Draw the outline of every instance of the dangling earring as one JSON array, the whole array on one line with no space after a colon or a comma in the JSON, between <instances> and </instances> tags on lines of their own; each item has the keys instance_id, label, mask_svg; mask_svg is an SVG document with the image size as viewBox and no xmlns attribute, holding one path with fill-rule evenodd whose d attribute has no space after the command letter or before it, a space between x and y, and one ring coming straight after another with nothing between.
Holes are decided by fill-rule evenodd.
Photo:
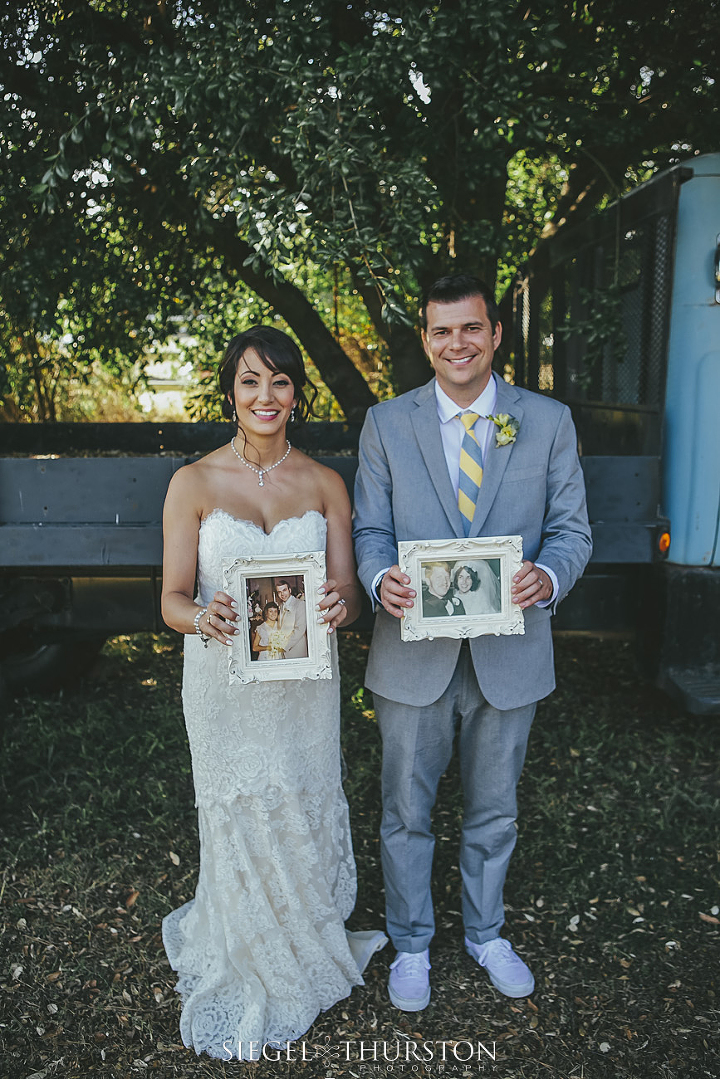
<instances>
[{"instance_id":1,"label":"dangling earring","mask_svg":"<svg viewBox=\"0 0 720 1079\"><path fill-rule=\"evenodd\" d=\"M237 414L235 410L236 409L233 409L232 418L233 423L237 424Z\"/></svg>"},{"instance_id":2,"label":"dangling earring","mask_svg":"<svg viewBox=\"0 0 720 1079\"><path fill-rule=\"evenodd\" d=\"M295 406L293 406L291 412L289 419L289 421L291 424L295 422Z\"/></svg>"}]
</instances>

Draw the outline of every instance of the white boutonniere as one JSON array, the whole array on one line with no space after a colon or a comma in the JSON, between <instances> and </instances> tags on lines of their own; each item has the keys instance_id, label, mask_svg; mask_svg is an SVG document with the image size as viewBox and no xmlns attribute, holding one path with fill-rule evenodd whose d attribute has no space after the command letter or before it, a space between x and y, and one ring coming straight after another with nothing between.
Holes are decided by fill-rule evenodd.
<instances>
[{"instance_id":1,"label":"white boutonniere","mask_svg":"<svg viewBox=\"0 0 720 1079\"><path fill-rule=\"evenodd\" d=\"M514 443L518 432L520 428L520 422L514 417L508 414L488 415L486 418L492 421L499 429L495 432L496 446L500 447Z\"/></svg>"}]
</instances>

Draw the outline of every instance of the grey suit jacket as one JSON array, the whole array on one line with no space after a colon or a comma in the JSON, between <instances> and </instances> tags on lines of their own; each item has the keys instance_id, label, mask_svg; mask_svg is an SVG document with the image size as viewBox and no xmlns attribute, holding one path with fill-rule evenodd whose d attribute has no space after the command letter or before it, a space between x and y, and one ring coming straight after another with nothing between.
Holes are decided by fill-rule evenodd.
<instances>
[{"instance_id":1,"label":"grey suit jacket","mask_svg":"<svg viewBox=\"0 0 720 1079\"><path fill-rule=\"evenodd\" d=\"M496 413L509 413L521 423L515 444L499 448L491 438L470 536L522 535L524 558L543 563L555 572L559 584L558 601L564 597L582 572L592 552L583 477L577 454L576 436L568 408L555 400L522 390L497 379ZM445 463L433 381L424 386L370 409L361 436L354 504L354 535L360 580L369 593L376 573L398 562L397 541L447 539L463 536L461 517ZM534 702L549 694L555 686L550 621L551 609L534 606L525 610L525 635L476 637L470 640L473 663L483 695L494 706L505 710ZM445 638L402 643L399 620L380 609L377 614L365 685L386 698L407 704L426 705L438 699L449 683L457 662L461 642Z\"/></svg>"}]
</instances>

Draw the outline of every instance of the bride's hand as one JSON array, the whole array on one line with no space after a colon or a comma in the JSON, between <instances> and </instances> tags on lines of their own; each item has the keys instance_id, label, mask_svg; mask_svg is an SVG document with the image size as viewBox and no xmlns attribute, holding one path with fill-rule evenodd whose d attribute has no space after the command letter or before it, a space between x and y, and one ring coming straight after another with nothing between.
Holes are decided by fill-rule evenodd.
<instances>
[{"instance_id":1,"label":"bride's hand","mask_svg":"<svg viewBox=\"0 0 720 1079\"><path fill-rule=\"evenodd\" d=\"M325 593L316 606L318 614L318 623L325 623L328 627L328 632L332 632L336 628L344 621L347 615L345 601L336 590L337 582L333 580L327 580L320 588Z\"/></svg>"},{"instance_id":2,"label":"bride's hand","mask_svg":"<svg viewBox=\"0 0 720 1079\"><path fill-rule=\"evenodd\" d=\"M200 620L200 628L207 636L211 636L223 644L231 646L233 635L239 631L232 623L237 620L237 605L231 596L221 591L217 591L209 605L206 612Z\"/></svg>"}]
</instances>

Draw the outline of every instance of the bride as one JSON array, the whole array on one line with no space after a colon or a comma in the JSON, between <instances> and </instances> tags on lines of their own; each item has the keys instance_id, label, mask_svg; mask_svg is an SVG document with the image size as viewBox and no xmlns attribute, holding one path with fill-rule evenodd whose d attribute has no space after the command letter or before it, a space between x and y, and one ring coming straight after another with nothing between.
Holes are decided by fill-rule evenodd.
<instances>
[{"instance_id":1,"label":"bride","mask_svg":"<svg viewBox=\"0 0 720 1079\"><path fill-rule=\"evenodd\" d=\"M185 634L183 704L192 761L201 850L198 886L193 900L164 917L163 940L182 1001L181 1032L185 1044L219 1059L257 1059L264 1044L281 1045L302 1036L320 1013L348 995L370 957L387 940L380 932L348 933L343 926L355 903L356 879L346 801L342 790L339 736L339 681L333 636L333 679L264 682L243 686L228 683L228 649L236 633L240 599L222 591L223 568L238 557L279 555L326 549L328 579L319 591L315 614L329 634L359 614L360 596L351 544L349 497L340 476L291 447L286 428L310 415L302 357L294 342L277 328L258 326L234 337L218 371L223 411L237 429L230 443L176 472L169 486L164 513L163 617L170 627Z\"/></svg>"},{"instance_id":2,"label":"bride","mask_svg":"<svg viewBox=\"0 0 720 1079\"><path fill-rule=\"evenodd\" d=\"M284 651L280 642L279 620L280 610L278 604L272 601L265 604L263 611L263 620L254 632L252 643L252 650L258 653L258 660L263 661L280 659L284 658Z\"/></svg>"}]
</instances>

